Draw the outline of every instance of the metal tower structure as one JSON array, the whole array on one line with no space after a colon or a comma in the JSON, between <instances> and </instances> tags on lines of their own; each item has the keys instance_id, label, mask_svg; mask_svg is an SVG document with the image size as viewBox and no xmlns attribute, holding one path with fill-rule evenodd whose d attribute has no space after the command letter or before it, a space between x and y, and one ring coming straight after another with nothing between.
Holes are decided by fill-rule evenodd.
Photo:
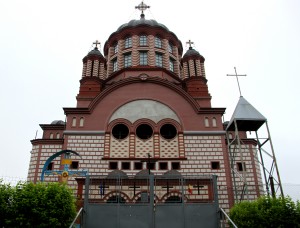
<instances>
[{"instance_id":1,"label":"metal tower structure","mask_svg":"<svg viewBox=\"0 0 300 228\"><path fill-rule=\"evenodd\" d=\"M250 178L246 168L244 159L246 158L246 153L254 153L253 156L260 165L262 172L266 194L274 196L279 195L283 196L283 191L273 146L269 129L267 119L248 102L244 97L240 96L239 100L231 119L226 128L226 135L232 173L235 202L238 202L244 200L249 200L249 189L248 182ZM251 140L256 144L256 148L253 150L246 150L244 142ZM252 136L252 132L255 132L255 138L248 138L246 132L249 132ZM241 161L239 171L237 170L236 161L237 160ZM264 125L266 129L262 129ZM263 137L261 133L261 132L263 132Z\"/></svg>"}]
</instances>

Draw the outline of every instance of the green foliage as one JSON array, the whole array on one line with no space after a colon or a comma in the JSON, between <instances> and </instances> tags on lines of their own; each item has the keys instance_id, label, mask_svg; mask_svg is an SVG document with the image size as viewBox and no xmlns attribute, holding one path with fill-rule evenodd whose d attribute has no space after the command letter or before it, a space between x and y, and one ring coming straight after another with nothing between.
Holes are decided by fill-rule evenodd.
<instances>
[{"instance_id":1,"label":"green foliage","mask_svg":"<svg viewBox=\"0 0 300 228\"><path fill-rule=\"evenodd\" d=\"M40 183L36 184L30 183L19 183L14 187L0 183L0 227L4 226L7 227L68 227L72 221L76 214L75 201L71 190L65 185L58 183Z\"/></svg>"},{"instance_id":2,"label":"green foliage","mask_svg":"<svg viewBox=\"0 0 300 228\"><path fill-rule=\"evenodd\" d=\"M294 203L290 197L280 198L262 197L254 201L245 201L235 205L231 209L229 215L230 217L238 227L248 228L252 227L259 228L271 227L282 228L293 228L300 227L300 202Z\"/></svg>"}]
</instances>

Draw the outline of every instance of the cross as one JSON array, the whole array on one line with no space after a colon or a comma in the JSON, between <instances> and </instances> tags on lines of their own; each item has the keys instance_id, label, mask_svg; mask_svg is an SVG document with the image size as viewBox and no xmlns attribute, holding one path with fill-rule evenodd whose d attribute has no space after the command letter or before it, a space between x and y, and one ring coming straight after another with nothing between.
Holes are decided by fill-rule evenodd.
<instances>
[{"instance_id":1,"label":"cross","mask_svg":"<svg viewBox=\"0 0 300 228\"><path fill-rule=\"evenodd\" d=\"M185 43L189 45L189 48L192 48L192 44L194 44L194 41L193 43L190 39L188 42Z\"/></svg>"},{"instance_id":2,"label":"cross","mask_svg":"<svg viewBox=\"0 0 300 228\"><path fill-rule=\"evenodd\" d=\"M94 42L92 43L95 44L96 47L94 48L99 48L97 46L99 43L99 47L101 43L97 40Z\"/></svg>"},{"instance_id":3,"label":"cross","mask_svg":"<svg viewBox=\"0 0 300 228\"><path fill-rule=\"evenodd\" d=\"M240 87L238 77L241 76L246 76L246 74L242 75L238 75L236 69L236 67L234 67L235 73L235 75L226 74L228 75L226 76L235 76L236 77L239 90L240 96L242 96Z\"/></svg>"},{"instance_id":4,"label":"cross","mask_svg":"<svg viewBox=\"0 0 300 228\"><path fill-rule=\"evenodd\" d=\"M70 150L63 150L59 152L58 152L51 156L47 159L42 170L41 179L42 183L44 180L44 175L57 175L61 177L63 182L67 182L69 177L72 176L85 176L89 173L88 172L87 170L69 170L70 167L68 167L72 164L71 155L72 154L76 154L74 155L80 156L77 152ZM63 170L47 170L48 165L57 157L61 155L64 155L64 158L62 160Z\"/></svg>"},{"instance_id":5,"label":"cross","mask_svg":"<svg viewBox=\"0 0 300 228\"><path fill-rule=\"evenodd\" d=\"M148 154L148 159L146 160L141 160L141 162L146 162L148 166L149 176L151 172L150 165L152 163L154 163L158 160L156 159L151 159L151 156L149 152Z\"/></svg>"},{"instance_id":6,"label":"cross","mask_svg":"<svg viewBox=\"0 0 300 228\"><path fill-rule=\"evenodd\" d=\"M99 188L99 192L101 196L104 196L105 194L105 188L109 188L110 187L105 185L105 181L101 181L103 182L100 182Z\"/></svg>"},{"instance_id":7,"label":"cross","mask_svg":"<svg viewBox=\"0 0 300 228\"><path fill-rule=\"evenodd\" d=\"M134 8L141 10L139 11L142 11L142 16L144 12L144 10L145 10L151 7L149 6L148 6L145 4L144 4L143 0L139 5Z\"/></svg>"},{"instance_id":8,"label":"cross","mask_svg":"<svg viewBox=\"0 0 300 228\"><path fill-rule=\"evenodd\" d=\"M166 183L166 187L163 186L162 188L166 188L167 190L167 194L169 194L169 189L172 188L173 188L173 186L169 186L169 181L167 179Z\"/></svg>"},{"instance_id":9,"label":"cross","mask_svg":"<svg viewBox=\"0 0 300 228\"><path fill-rule=\"evenodd\" d=\"M134 180L133 186L128 187L132 189L133 187L134 194L132 195L135 195L135 192L137 188L141 188L138 186L136 186L136 182Z\"/></svg>"},{"instance_id":10,"label":"cross","mask_svg":"<svg viewBox=\"0 0 300 228\"><path fill-rule=\"evenodd\" d=\"M199 185L199 180L197 180L197 185L192 187L197 188L198 192L198 195L200 195L200 188L201 188L205 187L203 185Z\"/></svg>"}]
</instances>

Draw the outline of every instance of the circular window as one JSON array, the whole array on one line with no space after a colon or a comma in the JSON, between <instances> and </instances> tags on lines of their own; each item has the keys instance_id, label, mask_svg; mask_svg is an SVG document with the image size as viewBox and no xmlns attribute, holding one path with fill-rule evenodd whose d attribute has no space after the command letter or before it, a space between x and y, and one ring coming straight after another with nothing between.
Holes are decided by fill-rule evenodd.
<instances>
[{"instance_id":1,"label":"circular window","mask_svg":"<svg viewBox=\"0 0 300 228\"><path fill-rule=\"evenodd\" d=\"M160 129L160 134L163 138L168 139L173 139L177 134L177 129L171 124L164 124Z\"/></svg>"},{"instance_id":2,"label":"circular window","mask_svg":"<svg viewBox=\"0 0 300 228\"><path fill-rule=\"evenodd\" d=\"M118 124L114 126L112 130L112 135L117 139L123 139L127 137L129 133L129 130L127 126L123 124Z\"/></svg>"},{"instance_id":3,"label":"circular window","mask_svg":"<svg viewBox=\"0 0 300 228\"><path fill-rule=\"evenodd\" d=\"M151 138L153 134L153 130L152 127L146 124L142 124L138 126L136 130L136 135L141 139L147 139Z\"/></svg>"}]
</instances>

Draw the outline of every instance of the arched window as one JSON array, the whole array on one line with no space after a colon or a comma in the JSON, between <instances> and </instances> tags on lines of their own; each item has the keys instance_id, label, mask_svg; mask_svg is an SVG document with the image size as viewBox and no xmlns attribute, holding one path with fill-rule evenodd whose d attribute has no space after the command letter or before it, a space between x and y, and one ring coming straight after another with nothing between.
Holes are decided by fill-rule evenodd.
<instances>
[{"instance_id":1,"label":"arched window","mask_svg":"<svg viewBox=\"0 0 300 228\"><path fill-rule=\"evenodd\" d=\"M169 67L170 71L174 72L174 61L175 60L171 59L169 61Z\"/></svg>"},{"instance_id":2,"label":"arched window","mask_svg":"<svg viewBox=\"0 0 300 228\"><path fill-rule=\"evenodd\" d=\"M228 139L233 139L233 137L232 133L229 133L228 137L230 138Z\"/></svg>"},{"instance_id":3,"label":"arched window","mask_svg":"<svg viewBox=\"0 0 300 228\"><path fill-rule=\"evenodd\" d=\"M113 72L117 71L118 69L118 64L117 59L116 57L113 61L112 59L113 68Z\"/></svg>"},{"instance_id":4,"label":"arched window","mask_svg":"<svg viewBox=\"0 0 300 228\"><path fill-rule=\"evenodd\" d=\"M129 48L132 47L132 41L131 37L126 37L125 42L125 48Z\"/></svg>"},{"instance_id":5,"label":"arched window","mask_svg":"<svg viewBox=\"0 0 300 228\"><path fill-rule=\"evenodd\" d=\"M72 127L76 127L76 121L77 123L76 118L77 117L73 117L72 122Z\"/></svg>"},{"instance_id":6,"label":"arched window","mask_svg":"<svg viewBox=\"0 0 300 228\"><path fill-rule=\"evenodd\" d=\"M156 66L161 67L163 66L163 55L160 53L155 53Z\"/></svg>"},{"instance_id":7,"label":"arched window","mask_svg":"<svg viewBox=\"0 0 300 228\"><path fill-rule=\"evenodd\" d=\"M56 138L59 139L60 137L60 133L58 131L56 134Z\"/></svg>"},{"instance_id":8,"label":"arched window","mask_svg":"<svg viewBox=\"0 0 300 228\"><path fill-rule=\"evenodd\" d=\"M84 126L84 118L82 116L80 119L79 126L82 127Z\"/></svg>"},{"instance_id":9,"label":"arched window","mask_svg":"<svg viewBox=\"0 0 300 228\"><path fill-rule=\"evenodd\" d=\"M159 37L155 37L155 47L158 48L162 48L162 42L160 38Z\"/></svg>"},{"instance_id":10,"label":"arched window","mask_svg":"<svg viewBox=\"0 0 300 228\"><path fill-rule=\"evenodd\" d=\"M115 43L113 49L114 47L114 53L117 53L118 51L118 43L117 42Z\"/></svg>"},{"instance_id":11,"label":"arched window","mask_svg":"<svg viewBox=\"0 0 300 228\"><path fill-rule=\"evenodd\" d=\"M139 52L140 58L140 65L148 65L148 55L146 51L141 51Z\"/></svg>"},{"instance_id":12,"label":"arched window","mask_svg":"<svg viewBox=\"0 0 300 228\"><path fill-rule=\"evenodd\" d=\"M145 35L141 35L139 38L139 45L142 46L147 46L147 36Z\"/></svg>"},{"instance_id":13,"label":"arched window","mask_svg":"<svg viewBox=\"0 0 300 228\"><path fill-rule=\"evenodd\" d=\"M53 133L50 133L50 139L53 139Z\"/></svg>"},{"instance_id":14,"label":"arched window","mask_svg":"<svg viewBox=\"0 0 300 228\"><path fill-rule=\"evenodd\" d=\"M170 42L168 45L168 49L169 53L173 53L173 46Z\"/></svg>"},{"instance_id":15,"label":"arched window","mask_svg":"<svg viewBox=\"0 0 300 228\"><path fill-rule=\"evenodd\" d=\"M132 63L131 53L127 53L125 54L124 55L124 67L129 67L133 64Z\"/></svg>"},{"instance_id":16,"label":"arched window","mask_svg":"<svg viewBox=\"0 0 300 228\"><path fill-rule=\"evenodd\" d=\"M205 117L204 122L205 127L209 127L209 118L207 117Z\"/></svg>"},{"instance_id":17,"label":"arched window","mask_svg":"<svg viewBox=\"0 0 300 228\"><path fill-rule=\"evenodd\" d=\"M212 120L212 125L213 127L217 127L217 122L215 117L213 117Z\"/></svg>"}]
</instances>

